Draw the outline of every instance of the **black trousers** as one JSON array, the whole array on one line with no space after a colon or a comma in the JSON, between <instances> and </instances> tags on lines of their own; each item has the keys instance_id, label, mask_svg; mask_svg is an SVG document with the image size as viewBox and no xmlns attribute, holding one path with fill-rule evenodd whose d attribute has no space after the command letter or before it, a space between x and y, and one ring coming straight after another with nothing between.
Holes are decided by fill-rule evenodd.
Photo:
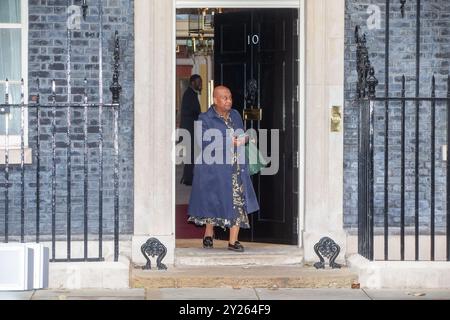
<instances>
[{"instance_id":1,"label":"black trousers","mask_svg":"<svg viewBox=\"0 0 450 320\"><path fill-rule=\"evenodd\" d=\"M184 167L183 172L183 176L181 182L183 184L188 185L192 185L193 178L194 164L185 164Z\"/></svg>"},{"instance_id":2,"label":"black trousers","mask_svg":"<svg viewBox=\"0 0 450 320\"><path fill-rule=\"evenodd\" d=\"M192 138L191 143L191 159L190 164L184 164L183 175L182 180L181 178L181 183L187 185L192 185L194 172L194 157L195 159L194 150L194 141Z\"/></svg>"}]
</instances>

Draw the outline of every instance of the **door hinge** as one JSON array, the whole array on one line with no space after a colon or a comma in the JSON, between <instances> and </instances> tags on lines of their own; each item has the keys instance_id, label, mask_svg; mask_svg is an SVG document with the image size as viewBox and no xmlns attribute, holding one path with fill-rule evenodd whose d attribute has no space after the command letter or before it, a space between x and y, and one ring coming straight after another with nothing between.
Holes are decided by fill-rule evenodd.
<instances>
[{"instance_id":1,"label":"door hinge","mask_svg":"<svg viewBox=\"0 0 450 320\"><path fill-rule=\"evenodd\" d=\"M296 102L300 102L300 89L299 85L296 85L295 91L294 94L296 101Z\"/></svg>"},{"instance_id":2,"label":"door hinge","mask_svg":"<svg viewBox=\"0 0 450 320\"><path fill-rule=\"evenodd\" d=\"M294 167L295 169L299 169L300 167L300 158L299 151L296 151L294 154Z\"/></svg>"},{"instance_id":3,"label":"door hinge","mask_svg":"<svg viewBox=\"0 0 450 320\"><path fill-rule=\"evenodd\" d=\"M294 19L294 24L293 28L294 32L294 36L299 36L300 32L300 28L299 19Z\"/></svg>"}]
</instances>

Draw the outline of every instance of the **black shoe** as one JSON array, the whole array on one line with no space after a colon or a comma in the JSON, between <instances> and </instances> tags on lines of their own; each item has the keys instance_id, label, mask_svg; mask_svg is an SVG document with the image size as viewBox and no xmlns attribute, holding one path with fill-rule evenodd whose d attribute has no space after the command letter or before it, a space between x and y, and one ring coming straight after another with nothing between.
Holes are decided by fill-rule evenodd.
<instances>
[{"instance_id":1,"label":"black shoe","mask_svg":"<svg viewBox=\"0 0 450 320\"><path fill-rule=\"evenodd\" d=\"M181 178L180 183L181 184L183 184L187 186L192 186L192 182L191 180L187 180L183 178L185 177Z\"/></svg>"},{"instance_id":2,"label":"black shoe","mask_svg":"<svg viewBox=\"0 0 450 320\"><path fill-rule=\"evenodd\" d=\"M213 238L211 237L205 237L203 240L203 248L209 249L213 248Z\"/></svg>"},{"instance_id":3,"label":"black shoe","mask_svg":"<svg viewBox=\"0 0 450 320\"><path fill-rule=\"evenodd\" d=\"M183 184L187 186L192 186L192 181L187 181L183 179L185 178L182 178L180 182L180 184Z\"/></svg>"},{"instance_id":4,"label":"black shoe","mask_svg":"<svg viewBox=\"0 0 450 320\"><path fill-rule=\"evenodd\" d=\"M229 243L228 246L228 250L239 252L244 252L244 247L239 243L241 242L237 241L233 245Z\"/></svg>"}]
</instances>

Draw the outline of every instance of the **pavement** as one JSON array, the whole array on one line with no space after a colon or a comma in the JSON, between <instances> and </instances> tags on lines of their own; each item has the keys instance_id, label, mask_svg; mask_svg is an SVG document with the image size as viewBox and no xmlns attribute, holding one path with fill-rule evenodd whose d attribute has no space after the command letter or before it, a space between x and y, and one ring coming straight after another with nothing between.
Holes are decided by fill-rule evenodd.
<instances>
[{"instance_id":1,"label":"pavement","mask_svg":"<svg viewBox=\"0 0 450 320\"><path fill-rule=\"evenodd\" d=\"M41 290L22 292L0 292L0 300L450 300L450 289L446 290L380 290L358 289L332 289L322 288L316 289L282 288L265 289L259 288L243 288L239 289L227 288L162 288L160 289L133 289L109 290Z\"/></svg>"}]
</instances>

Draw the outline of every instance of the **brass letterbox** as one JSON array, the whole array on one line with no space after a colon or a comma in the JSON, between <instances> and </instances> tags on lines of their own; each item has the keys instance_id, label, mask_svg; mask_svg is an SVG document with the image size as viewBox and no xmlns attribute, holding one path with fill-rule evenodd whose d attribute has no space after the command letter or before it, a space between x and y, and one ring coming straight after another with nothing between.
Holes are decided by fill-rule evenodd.
<instances>
[{"instance_id":1,"label":"brass letterbox","mask_svg":"<svg viewBox=\"0 0 450 320\"><path fill-rule=\"evenodd\" d=\"M333 106L331 110L331 132L341 132L342 128L341 123L342 125L342 118L341 107L339 106Z\"/></svg>"},{"instance_id":2,"label":"brass letterbox","mask_svg":"<svg viewBox=\"0 0 450 320\"><path fill-rule=\"evenodd\" d=\"M262 119L262 109L258 108L254 108L256 109L244 109L243 114L243 120L246 121L261 121Z\"/></svg>"}]
</instances>

